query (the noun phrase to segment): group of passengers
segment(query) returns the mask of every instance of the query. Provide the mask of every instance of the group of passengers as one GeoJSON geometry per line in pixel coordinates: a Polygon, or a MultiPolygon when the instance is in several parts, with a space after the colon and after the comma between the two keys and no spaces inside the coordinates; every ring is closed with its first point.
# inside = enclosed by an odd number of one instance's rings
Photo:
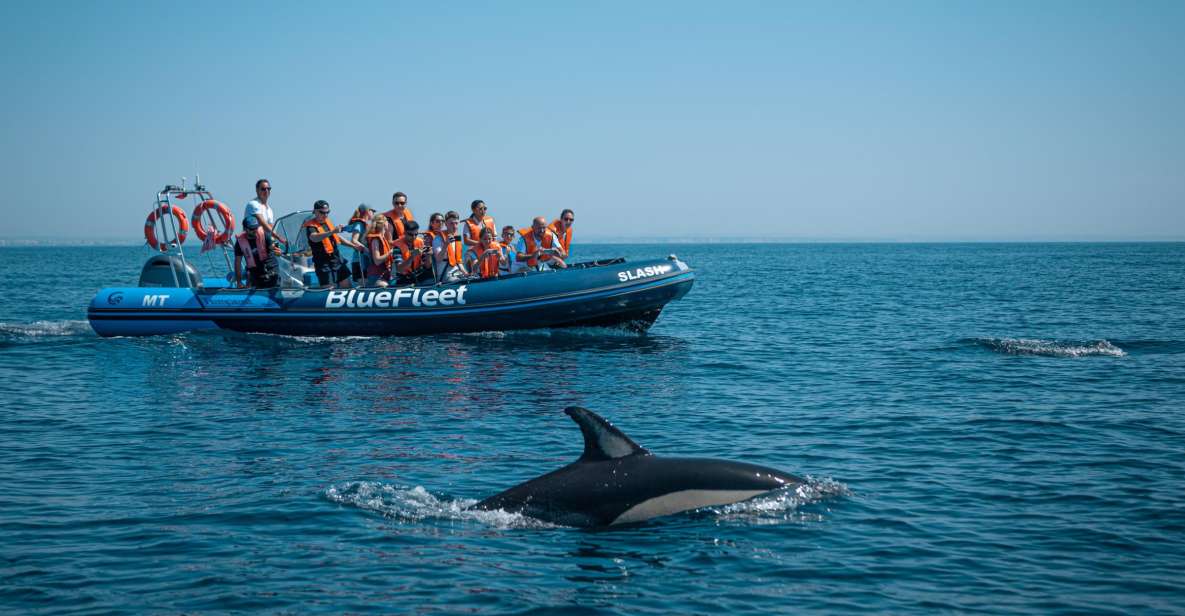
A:
{"type": "MultiPolygon", "coordinates": [[[[473,277],[490,278],[531,269],[565,268],[570,256],[574,211],[563,208],[559,218],[549,224],[544,216],[534,218],[530,227],[519,229],[509,225],[502,227],[500,235],[484,201],[475,199],[470,205],[471,215],[462,221],[457,211],[430,214],[428,230],[422,232],[409,207],[407,194],[397,191],[392,197],[392,209],[379,214],[367,204],[358,205],[346,226],[335,225],[329,218],[330,206],[324,199],[313,203],[313,216],[302,224],[312,256],[314,271],[321,287],[413,285],[435,282],[453,282],[473,277]],[[354,250],[347,264],[340,247],[344,245],[354,250]]],[[[236,282],[244,279],[240,265],[244,262],[250,287],[275,287],[278,282],[276,255],[281,254],[279,244],[289,245],[289,240],[276,231],[274,214],[268,203],[271,192],[270,181],[262,179],[256,182],[256,198],[247,203],[240,234],[236,238],[234,272],[236,282]]]]}

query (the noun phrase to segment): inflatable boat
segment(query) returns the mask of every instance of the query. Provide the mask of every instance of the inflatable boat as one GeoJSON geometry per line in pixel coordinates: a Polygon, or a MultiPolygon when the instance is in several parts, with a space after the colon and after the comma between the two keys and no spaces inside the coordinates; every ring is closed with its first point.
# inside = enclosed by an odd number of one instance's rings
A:
{"type": "MultiPolygon", "coordinates": [[[[281,286],[267,289],[234,288],[225,278],[203,278],[180,249],[185,237],[175,232],[189,227],[183,212],[168,200],[192,192],[169,186],[157,196],[150,241],[155,251],[142,268],[139,286],[102,288],[88,306],[88,322],[101,336],[146,336],[215,329],[303,336],[398,336],[581,326],[615,326],[643,332],[654,322],[665,305],[689,292],[696,273],[675,256],[634,262],[621,258],[580,263],[561,269],[522,272],[485,279],[469,278],[385,288],[319,289],[309,287],[310,273],[299,246],[279,258],[281,286]]],[[[292,239],[308,213],[296,213],[276,222],[293,230],[285,235],[292,239]]],[[[204,233],[217,234],[218,220],[210,219],[204,233]]],[[[223,235],[230,235],[234,219],[224,221],[223,235]]],[[[199,194],[202,205],[212,200],[205,194],[199,194]]],[[[206,206],[207,215],[220,210],[206,206]]]]}

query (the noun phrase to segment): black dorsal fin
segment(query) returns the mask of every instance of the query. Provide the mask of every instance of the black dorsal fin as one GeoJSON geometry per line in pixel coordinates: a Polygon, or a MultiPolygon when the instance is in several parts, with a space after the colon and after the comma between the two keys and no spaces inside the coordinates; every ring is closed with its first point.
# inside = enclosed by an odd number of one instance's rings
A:
{"type": "Polygon", "coordinates": [[[571,417],[579,426],[584,438],[584,451],[579,461],[594,461],[615,459],[637,454],[650,455],[650,452],[640,446],[618,429],[595,413],[584,408],[572,406],[565,409],[565,413],[571,417]]]}

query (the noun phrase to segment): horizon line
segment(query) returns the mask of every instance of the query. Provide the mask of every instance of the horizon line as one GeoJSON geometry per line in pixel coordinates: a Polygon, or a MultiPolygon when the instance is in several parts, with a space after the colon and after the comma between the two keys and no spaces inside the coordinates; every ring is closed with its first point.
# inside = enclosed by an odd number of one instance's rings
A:
{"type": "MultiPolygon", "coordinates": [[[[576,243],[595,244],[735,244],[743,243],[764,244],[956,244],[973,243],[996,244],[1059,243],[1174,243],[1185,242],[1185,235],[1138,236],[1030,236],[1007,238],[990,236],[978,237],[969,236],[944,238],[899,236],[875,237],[856,237],[844,236],[822,237],[768,236],[697,236],[640,236],[636,237],[604,236],[589,236],[576,243]]],[[[144,242],[126,238],[46,237],[0,237],[0,247],[77,246],[91,246],[132,247],[143,246],[144,242]]]]}

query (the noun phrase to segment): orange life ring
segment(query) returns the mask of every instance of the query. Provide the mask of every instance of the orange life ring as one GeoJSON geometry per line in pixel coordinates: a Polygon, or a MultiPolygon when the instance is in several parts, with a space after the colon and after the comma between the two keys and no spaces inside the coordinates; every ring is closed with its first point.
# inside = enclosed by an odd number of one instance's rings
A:
{"type": "Polygon", "coordinates": [[[192,213],[194,231],[198,238],[204,241],[209,233],[203,225],[203,214],[210,209],[215,209],[222,221],[224,228],[222,232],[216,235],[215,240],[216,244],[222,244],[230,240],[233,236],[235,220],[227,205],[212,199],[208,199],[199,204],[192,213]]]}
{"type": "Polygon", "coordinates": [[[149,246],[157,250],[161,249],[161,243],[156,240],[155,227],[158,218],[170,214],[176,218],[178,222],[178,236],[177,240],[178,244],[184,243],[189,229],[189,223],[183,210],[177,206],[172,206],[165,204],[150,213],[145,223],[144,230],[144,234],[149,246]]]}

